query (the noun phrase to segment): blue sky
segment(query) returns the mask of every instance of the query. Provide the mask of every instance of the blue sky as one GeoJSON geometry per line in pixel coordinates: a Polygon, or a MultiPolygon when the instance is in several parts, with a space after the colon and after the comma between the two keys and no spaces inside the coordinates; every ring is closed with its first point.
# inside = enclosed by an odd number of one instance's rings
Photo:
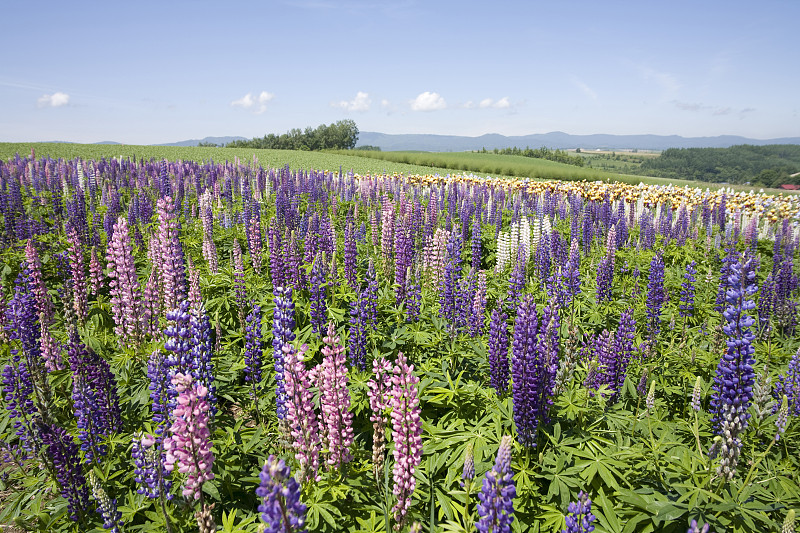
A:
{"type": "Polygon", "coordinates": [[[5,51],[0,76],[0,141],[67,140],[77,142],[117,141],[129,144],[147,144],[226,135],[253,137],[353,118],[361,131],[479,135],[487,133],[517,135],[551,132],[711,136],[729,134],[762,139],[800,135],[800,38],[795,27],[800,17],[799,1],[547,2],[467,2],[344,0],[222,1],[48,2],[31,1],[4,2],[0,47],[5,51]]]}

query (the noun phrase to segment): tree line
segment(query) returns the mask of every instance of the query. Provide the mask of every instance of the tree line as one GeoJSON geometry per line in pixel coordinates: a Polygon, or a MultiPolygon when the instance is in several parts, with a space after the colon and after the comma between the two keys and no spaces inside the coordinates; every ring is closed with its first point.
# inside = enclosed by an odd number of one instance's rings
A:
{"type": "Polygon", "coordinates": [[[254,138],[250,140],[238,140],[228,143],[225,147],[240,148],[271,149],[296,150],[313,151],[331,149],[353,149],[358,139],[359,131],[355,121],[347,119],[327,125],[323,124],[315,128],[307,127],[304,131],[296,127],[281,135],[267,134],[262,138],[254,138]]]}
{"type": "MultiPolygon", "coordinates": [[[[521,149],[517,147],[510,147],[512,148],[493,149],[492,153],[503,155],[513,155],[543,159],[566,164],[582,167],[586,164],[583,157],[579,156],[571,156],[567,151],[559,149],[554,150],[546,147],[542,147],[537,149],[532,149],[528,147],[521,149]]],[[[488,153],[484,147],[480,153],[488,153]]]]}
{"type": "Polygon", "coordinates": [[[717,183],[746,184],[769,187],[778,187],[783,184],[800,184],[800,175],[792,176],[800,171],[800,145],[738,145],[727,148],[674,148],[663,151],[659,157],[645,160],[639,169],[642,174],[670,178],[712,182],[717,183]]]}

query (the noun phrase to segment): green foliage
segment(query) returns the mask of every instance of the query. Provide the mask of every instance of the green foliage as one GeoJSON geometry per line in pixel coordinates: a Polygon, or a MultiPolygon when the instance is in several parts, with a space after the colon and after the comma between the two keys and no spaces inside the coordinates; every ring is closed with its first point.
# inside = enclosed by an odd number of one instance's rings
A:
{"type": "Polygon", "coordinates": [[[327,125],[323,124],[314,129],[309,127],[302,131],[296,127],[283,135],[268,134],[261,138],[254,138],[250,141],[236,140],[229,143],[225,147],[234,148],[245,148],[316,151],[330,149],[353,149],[357,142],[359,131],[353,120],[347,119],[327,125]]]}
{"type": "Polygon", "coordinates": [[[521,149],[516,146],[511,148],[497,149],[493,150],[493,153],[504,155],[520,155],[526,157],[542,159],[581,167],[585,166],[585,159],[579,156],[570,156],[567,151],[559,149],[554,150],[546,147],[542,147],[537,149],[532,149],[528,147],[521,149]]]}
{"type": "MultiPolygon", "coordinates": [[[[738,476],[727,485],[715,477],[716,464],[707,455],[714,438],[708,410],[714,371],[725,346],[720,315],[714,308],[719,260],[703,231],[683,247],[658,241],[666,264],[665,284],[670,297],[662,313],[663,330],[652,349],[639,351],[632,361],[618,401],[612,403],[607,387],[590,392],[583,384],[591,366],[580,360],[572,377],[554,399],[549,421],[541,426],[536,448],[514,447],[512,466],[517,491],[515,531],[560,532],[568,505],[582,489],[592,497],[598,532],[684,532],[692,519],[712,523],[712,531],[778,531],[788,508],[800,508],[800,425],[794,416],[781,440],[773,445],[775,413],[753,423],[744,438],[738,476]],[[687,261],[698,260],[697,312],[686,322],[679,317],[677,297],[687,261]],[[655,409],[648,413],[636,387],[644,372],[656,387],[655,409]],[[701,412],[695,413],[689,404],[696,376],[702,376],[701,412]]],[[[502,435],[515,435],[511,395],[498,396],[489,386],[486,336],[453,335],[438,313],[438,288],[424,280],[420,319],[408,324],[403,304],[396,304],[392,279],[381,275],[376,329],[368,334],[369,358],[407,353],[419,377],[424,450],[409,518],[422,522],[424,531],[475,532],[477,495],[484,475],[492,467],[502,435]],[[474,450],[475,482],[461,486],[461,470],[469,445],[474,450]]],[[[242,226],[215,226],[214,239],[221,260],[219,273],[210,273],[202,257],[202,227],[200,221],[182,214],[181,239],[185,252],[199,269],[202,300],[219,337],[214,362],[220,409],[213,426],[214,480],[204,486],[220,531],[234,533],[257,532],[260,522],[255,491],[265,457],[275,453],[296,467],[293,450],[284,443],[275,413],[275,383],[271,350],[272,284],[267,274],[258,275],[246,260],[245,279],[248,295],[264,308],[265,387],[254,403],[243,379],[243,328],[238,315],[230,256],[235,238],[244,243],[242,226]]],[[[121,348],[113,331],[107,287],[90,299],[91,319],[79,329],[83,340],[110,363],[118,382],[124,421],[123,431],[109,439],[109,458],[94,471],[112,497],[116,497],[127,531],[165,531],[167,521],[159,504],[136,493],[130,451],[133,432],[150,429],[151,414],[146,365],[148,355],[163,345],[160,338],[136,349],[121,348]]],[[[392,504],[391,442],[383,472],[372,471],[372,426],[367,391],[371,373],[349,369],[349,386],[354,423],[354,460],[341,472],[322,471],[319,481],[304,484],[302,500],[308,507],[308,531],[389,532],[386,516],[392,504]]],[[[616,329],[620,312],[632,306],[638,324],[636,344],[642,343],[647,270],[654,252],[628,247],[618,250],[612,303],[595,303],[596,264],[606,251],[599,239],[581,258],[582,292],[562,321],[560,356],[605,329],[616,329]]],[[[70,522],[56,486],[35,460],[5,463],[0,480],[0,523],[32,531],[100,531],[99,514],[80,525],[70,522]]],[[[60,342],[66,342],[65,301],[54,296],[65,289],[53,255],[66,249],[60,222],[40,239],[45,278],[58,311],[51,330],[60,342]]],[[[797,338],[777,334],[756,344],[758,363],[768,362],[773,383],[799,345],[797,338]]],[[[49,373],[56,419],[75,435],[69,369],[49,373]]],[[[355,292],[344,283],[339,260],[339,283],[327,286],[328,312],[344,342],[348,334],[347,313],[355,292]]],[[[309,343],[311,362],[319,363],[321,339],[310,331],[307,290],[295,291],[298,340],[309,343]]],[[[3,295],[7,302],[24,255],[22,248],[13,246],[0,250],[3,295]]],[[[178,498],[166,506],[166,516],[176,531],[196,531],[190,503],[178,498]]],[[[234,153],[282,167],[275,152],[183,148],[183,153],[203,159],[234,153]]],[[[490,274],[486,284],[490,311],[508,291],[508,272],[490,274]]],[[[482,231],[483,268],[493,269],[497,247],[494,227],[486,225],[482,231]]],[[[334,222],[340,254],[345,219],[356,203],[338,201],[334,222]]],[[[531,266],[526,290],[543,306],[547,297],[531,266]]],[[[758,252],[761,258],[760,285],[771,268],[771,243],[762,242],[758,252]]],[[[276,210],[274,192],[262,202],[262,235],[276,210]]],[[[145,248],[135,247],[140,282],[150,273],[145,248]]],[[[363,279],[372,244],[359,244],[358,278],[363,279]]],[[[243,207],[239,197],[230,205],[214,206],[215,216],[230,215],[243,207]]],[[[356,157],[312,153],[331,168],[334,161],[361,161],[356,157]]],[[[6,409],[0,413],[0,436],[14,439],[6,409]]],[[[370,211],[360,204],[355,226],[369,225],[370,211]]],[[[0,363],[10,361],[12,342],[0,344],[0,363]]],[[[48,210],[25,197],[27,207],[38,216],[48,210]]],[[[174,152],[136,147],[151,158],[174,152]]],[[[96,197],[98,221],[106,211],[99,191],[96,197]]],[[[190,205],[198,200],[190,187],[185,198],[190,205]]],[[[299,199],[304,210],[309,204],[308,192],[299,199]]],[[[110,155],[125,148],[104,146],[110,155]]],[[[142,230],[151,239],[152,225],[142,230]]]]}
{"type": "Polygon", "coordinates": [[[767,145],[763,146],[739,145],[727,148],[693,148],[664,150],[659,157],[646,160],[642,163],[641,170],[654,175],[718,183],[723,182],[741,184],[748,182],[771,187],[776,187],[784,183],[800,184],[796,177],[790,179],[790,175],[800,171],[800,145],[767,145]]]}

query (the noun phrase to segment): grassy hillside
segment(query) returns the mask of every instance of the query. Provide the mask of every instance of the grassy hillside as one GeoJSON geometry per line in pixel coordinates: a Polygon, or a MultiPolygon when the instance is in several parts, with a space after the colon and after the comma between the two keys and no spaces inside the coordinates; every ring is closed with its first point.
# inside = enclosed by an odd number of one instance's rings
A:
{"type": "Polygon", "coordinates": [[[0,143],[0,159],[7,160],[16,154],[29,155],[33,147],[37,157],[45,156],[68,159],[76,157],[87,159],[94,159],[116,157],[132,157],[148,159],[188,160],[201,161],[212,160],[216,162],[233,161],[236,156],[243,162],[252,161],[254,154],[259,164],[265,167],[281,167],[288,165],[293,169],[337,170],[341,167],[344,172],[352,171],[361,174],[373,173],[445,174],[451,171],[446,168],[437,168],[419,165],[370,160],[355,155],[321,152],[241,148],[153,146],[46,143],[0,143]]]}
{"type": "MultiPolygon", "coordinates": [[[[552,179],[570,181],[582,180],[593,181],[600,180],[636,184],[666,185],[719,188],[710,183],[633,175],[626,175],[592,168],[580,167],[534,158],[478,152],[385,152],[363,151],[338,151],[343,155],[353,155],[385,161],[434,166],[494,176],[505,176],[526,177],[534,179],[552,179]]],[[[742,190],[750,190],[751,187],[738,187],[742,190]]]]}
{"type": "MultiPolygon", "coordinates": [[[[254,155],[263,167],[282,167],[288,165],[293,169],[339,170],[350,171],[360,174],[400,173],[409,174],[426,174],[471,173],[496,177],[525,177],[536,179],[619,181],[623,183],[686,186],[716,189],[720,187],[708,183],[673,179],[626,175],[589,168],[582,168],[544,160],[524,157],[472,152],[446,153],[416,152],[373,152],[356,150],[320,152],[239,148],[77,144],[57,143],[0,143],[0,159],[7,160],[16,154],[29,155],[33,147],[37,157],[98,159],[104,157],[127,157],[203,161],[212,160],[216,162],[231,161],[237,157],[243,162],[252,161],[254,155]]],[[[738,190],[751,190],[753,187],[731,186],[738,190]]]]}

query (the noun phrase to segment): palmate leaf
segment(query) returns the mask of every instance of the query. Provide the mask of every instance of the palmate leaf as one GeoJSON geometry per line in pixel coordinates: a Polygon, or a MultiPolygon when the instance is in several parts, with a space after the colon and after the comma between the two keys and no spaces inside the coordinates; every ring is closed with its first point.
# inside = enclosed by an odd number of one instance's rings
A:
{"type": "Polygon", "coordinates": [[[595,515],[597,519],[597,523],[608,533],[622,533],[622,526],[614,508],[607,498],[601,487],[593,501],[592,511],[595,515]]]}

